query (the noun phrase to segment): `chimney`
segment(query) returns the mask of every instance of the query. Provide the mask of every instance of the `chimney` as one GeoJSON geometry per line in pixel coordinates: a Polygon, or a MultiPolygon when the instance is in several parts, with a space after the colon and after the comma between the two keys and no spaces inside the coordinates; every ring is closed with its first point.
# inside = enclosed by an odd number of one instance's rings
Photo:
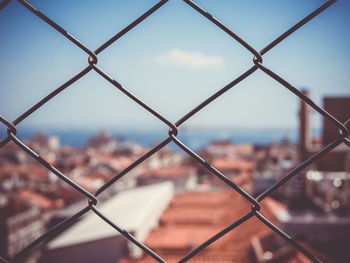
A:
{"type": "MultiPolygon", "coordinates": [[[[301,100],[300,104],[299,119],[299,159],[302,161],[306,160],[308,156],[308,153],[310,149],[312,136],[311,135],[311,124],[310,120],[311,116],[311,108],[307,103],[302,100],[301,100]]],[[[305,96],[309,97],[309,91],[303,88],[302,92],[305,96]]]]}

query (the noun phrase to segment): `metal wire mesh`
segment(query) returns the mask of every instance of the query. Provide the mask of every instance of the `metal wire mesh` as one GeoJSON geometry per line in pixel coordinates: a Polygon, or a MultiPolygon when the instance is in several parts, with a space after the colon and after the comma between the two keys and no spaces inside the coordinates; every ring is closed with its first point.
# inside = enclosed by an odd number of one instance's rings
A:
{"type": "MultiPolygon", "coordinates": [[[[11,122],[0,115],[0,122],[7,127],[7,137],[0,142],[0,149],[11,141],[31,156],[38,162],[72,187],[88,200],[86,207],[74,215],[55,226],[30,244],[14,257],[8,261],[0,258],[4,262],[16,262],[41,242],[62,231],[72,222],[86,213],[92,211],[105,222],[157,261],[162,262],[167,262],[144,244],[140,242],[124,229],[118,226],[117,222],[113,222],[100,211],[97,206],[97,197],[114,183],[148,158],[173,141],[181,149],[209,171],[216,176],[251,203],[251,211],[213,236],[182,258],[179,262],[186,262],[214,242],[233,229],[237,227],[254,216],[314,262],[322,262],[289,235],[267,220],[260,211],[260,202],[275,191],[289,180],[318,159],[339,145],[343,143],[350,147],[350,142],[348,138],[350,120],[342,123],[307,97],[300,91],[270,69],[263,65],[263,56],[282,41],[333,4],[337,0],[330,0],[325,3],[278,37],[260,51],[255,49],[231,30],[194,2],[189,0],[183,0],[188,6],[198,12],[239,43],[253,55],[253,64],[251,68],[232,81],[205,100],[177,121],[173,123],[133,94],[101,69],[98,65],[98,55],[107,48],[163,6],[169,0],[162,0],[99,47],[95,51],[91,50],[64,29],[24,0],[17,0],[21,5],[37,16],[89,55],[87,68],[85,68],[11,122]],[[331,121],[339,130],[339,134],[335,134],[332,142],[283,177],[255,199],[182,142],[178,138],[178,127],[180,126],[210,103],[225,93],[244,79],[251,75],[258,69],[264,72],[306,103],[325,118],[331,121]],[[169,127],[169,131],[165,139],[110,180],[94,193],[88,192],[46,161],[15,136],[17,132],[16,126],[50,100],[54,100],[55,96],[67,88],[88,73],[93,70],[127,96],[133,102],[138,104],[169,127]]],[[[6,13],[6,6],[11,0],[5,0],[0,3],[0,10],[6,13]]]]}

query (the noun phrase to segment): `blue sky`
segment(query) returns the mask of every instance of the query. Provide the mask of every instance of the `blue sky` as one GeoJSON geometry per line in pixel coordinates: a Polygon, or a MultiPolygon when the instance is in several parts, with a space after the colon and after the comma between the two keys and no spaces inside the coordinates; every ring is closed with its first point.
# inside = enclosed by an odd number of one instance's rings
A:
{"type": "MultiPolygon", "coordinates": [[[[234,79],[252,66],[252,55],[234,40],[182,1],[171,0],[155,13],[99,55],[99,67],[174,123],[202,101],[234,79]]],[[[13,1],[0,12],[0,114],[12,121],[31,106],[87,66],[87,55],[72,43],[17,2],[13,1]]],[[[299,89],[305,87],[310,90],[312,98],[321,105],[323,96],[349,96],[350,68],[347,54],[350,43],[350,1],[338,1],[333,5],[265,55],[264,64],[299,89]]],[[[156,129],[166,126],[128,98],[95,72],[91,71],[20,124],[38,129],[42,127],[113,129],[132,127],[156,129]]],[[[299,101],[293,94],[261,71],[258,71],[186,122],[186,127],[287,127],[296,128],[299,101]]],[[[221,21],[255,48],[259,50],[312,11],[325,2],[317,0],[221,1],[199,1],[194,1],[221,21]]],[[[31,4],[93,50],[111,37],[147,10],[157,2],[149,0],[117,1],[54,1],[30,0],[31,4]]],[[[320,118],[314,113],[314,126],[321,126],[320,118]]]]}

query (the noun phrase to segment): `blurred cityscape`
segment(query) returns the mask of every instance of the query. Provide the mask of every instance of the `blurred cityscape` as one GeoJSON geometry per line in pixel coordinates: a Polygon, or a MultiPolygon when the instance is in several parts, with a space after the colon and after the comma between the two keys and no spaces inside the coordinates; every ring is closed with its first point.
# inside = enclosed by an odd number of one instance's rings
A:
{"type": "MultiPolygon", "coordinates": [[[[205,241],[250,211],[251,207],[249,202],[186,154],[169,148],[163,148],[109,187],[99,197],[99,207],[101,211],[138,240],[144,243],[168,262],[176,262],[205,241]]],[[[349,262],[350,254],[348,247],[350,243],[350,148],[342,144],[305,169],[261,202],[261,211],[264,216],[298,241],[316,256],[325,262],[349,262]]],[[[0,256],[6,259],[14,256],[49,229],[86,207],[88,201],[81,194],[33,159],[13,143],[8,143],[0,152],[0,256]]],[[[236,184],[256,198],[299,164],[319,151],[337,137],[338,131],[327,119],[323,121],[321,138],[311,138],[311,109],[302,101],[299,108],[299,137],[297,145],[287,139],[263,145],[249,143],[237,144],[233,141],[212,141],[209,146],[198,149],[198,154],[236,184]]],[[[58,137],[38,133],[24,142],[48,162],[92,194],[149,150],[145,147],[133,142],[120,142],[106,132],[102,131],[89,139],[88,145],[81,147],[61,146],[58,137]]],[[[139,263],[154,262],[153,258],[147,255],[93,213],[90,212],[69,226],[66,230],[35,247],[31,252],[23,257],[22,262],[72,262],[139,263]]],[[[311,261],[253,216],[241,225],[228,233],[209,246],[192,259],[193,262],[241,262],[281,262],[294,263],[311,261]]],[[[350,97],[324,97],[323,108],[343,123],[350,118],[350,97]]]]}

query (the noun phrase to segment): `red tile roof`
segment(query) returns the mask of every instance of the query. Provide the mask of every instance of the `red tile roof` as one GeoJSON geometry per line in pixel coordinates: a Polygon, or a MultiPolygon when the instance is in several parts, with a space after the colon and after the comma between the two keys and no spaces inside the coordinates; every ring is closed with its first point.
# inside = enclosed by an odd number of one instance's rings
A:
{"type": "Polygon", "coordinates": [[[21,198],[22,198],[33,205],[45,210],[54,208],[57,205],[63,205],[62,201],[57,203],[49,199],[42,195],[29,190],[22,190],[18,193],[21,198]]]}
{"type": "Polygon", "coordinates": [[[126,156],[114,156],[108,153],[96,150],[96,156],[101,163],[105,162],[106,163],[107,163],[114,169],[118,171],[120,171],[124,169],[130,165],[131,163],[135,161],[135,158],[133,158],[126,156]]]}
{"type": "Polygon", "coordinates": [[[197,207],[201,207],[203,206],[208,207],[215,206],[213,207],[221,206],[227,204],[227,201],[234,197],[235,193],[232,191],[214,191],[212,192],[186,192],[178,194],[174,196],[171,202],[171,206],[179,206],[186,207],[184,206],[197,207]]]}
{"type": "Polygon", "coordinates": [[[18,176],[22,176],[29,175],[31,175],[27,177],[36,181],[45,182],[49,179],[49,172],[46,168],[39,164],[28,164],[24,165],[7,165],[0,168],[0,175],[6,173],[10,174],[14,174],[18,176]]]}
{"type": "Polygon", "coordinates": [[[212,164],[216,169],[224,171],[227,170],[234,170],[247,171],[251,171],[255,168],[255,164],[252,162],[247,161],[243,160],[232,159],[222,158],[217,158],[212,161],[212,164]]]}
{"type": "Polygon", "coordinates": [[[177,206],[179,207],[170,208],[165,211],[162,215],[160,220],[161,224],[213,224],[219,222],[227,221],[227,217],[228,211],[223,207],[211,207],[204,209],[201,207],[183,207],[177,206]]]}
{"type": "MultiPolygon", "coordinates": [[[[152,231],[146,239],[145,244],[158,254],[168,262],[176,262],[196,247],[250,211],[250,203],[238,194],[231,190],[226,191],[212,192],[187,192],[176,195],[172,200],[171,204],[161,217],[160,222],[160,226],[152,231]]],[[[234,262],[241,263],[250,262],[251,237],[259,233],[264,233],[271,230],[255,217],[252,217],[238,227],[229,232],[202,251],[189,261],[194,262],[217,263],[234,262]]],[[[266,198],[262,204],[262,212],[264,216],[274,223],[275,219],[272,213],[277,209],[283,209],[283,204],[282,206],[276,201],[266,198]]],[[[155,262],[150,256],[145,255],[138,259],[124,258],[119,262],[124,263],[142,263],[155,262]]],[[[297,252],[292,259],[286,261],[286,263],[294,263],[309,262],[304,256],[297,252]]]]}
{"type": "MultiPolygon", "coordinates": [[[[248,262],[245,256],[240,253],[231,253],[227,254],[223,253],[200,253],[195,256],[188,261],[194,263],[200,263],[198,262],[205,263],[243,263],[248,262]]],[[[120,263],[153,263],[156,261],[150,256],[146,255],[139,259],[132,259],[124,258],[118,262],[120,263]]],[[[166,262],[171,263],[176,263],[185,255],[175,252],[165,254],[161,254],[162,258],[166,260],[166,262]]]]}
{"type": "Polygon", "coordinates": [[[187,166],[169,166],[167,167],[161,167],[163,168],[145,170],[145,171],[138,176],[143,177],[150,177],[154,176],[165,177],[187,177],[194,173],[195,172],[195,168],[187,166]]]}

